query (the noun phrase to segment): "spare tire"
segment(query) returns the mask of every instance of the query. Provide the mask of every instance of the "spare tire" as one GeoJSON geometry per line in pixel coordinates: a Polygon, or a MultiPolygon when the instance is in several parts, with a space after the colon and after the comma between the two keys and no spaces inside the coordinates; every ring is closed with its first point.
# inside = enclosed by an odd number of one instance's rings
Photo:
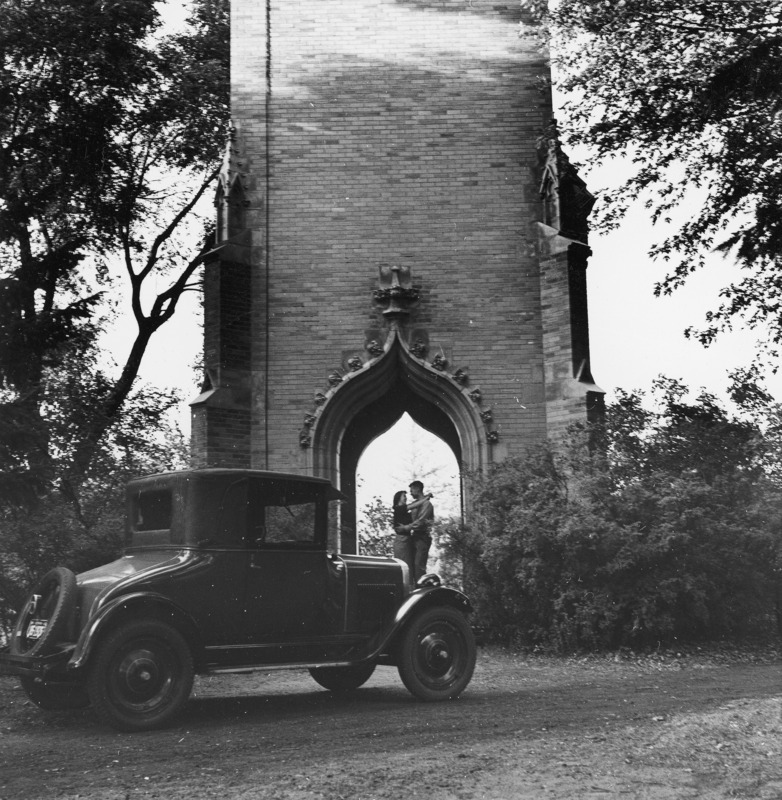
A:
{"type": "Polygon", "coordinates": [[[68,638],[76,607],[77,589],[76,576],[72,571],[64,567],[58,567],[49,571],[36,585],[19,614],[10,642],[10,653],[18,655],[44,655],[53,651],[57,643],[68,638]]]}

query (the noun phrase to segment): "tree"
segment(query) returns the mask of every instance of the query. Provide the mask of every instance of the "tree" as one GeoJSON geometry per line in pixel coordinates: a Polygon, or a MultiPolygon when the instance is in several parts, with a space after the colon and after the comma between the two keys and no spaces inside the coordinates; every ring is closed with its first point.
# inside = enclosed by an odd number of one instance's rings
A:
{"type": "Polygon", "coordinates": [[[780,0],[611,0],[559,0],[548,13],[544,0],[521,0],[529,19],[545,23],[542,29],[551,46],[560,86],[571,98],[565,109],[570,143],[586,146],[593,160],[623,157],[632,165],[629,177],[618,191],[602,196],[596,210],[604,226],[615,225],[631,203],[642,197],[654,221],[667,221],[684,196],[702,199],[701,210],[653,248],[652,255],[678,262],[656,290],[669,294],[705,263],[703,254],[714,249],[734,256],[742,269],[733,283],[722,290],[723,303],[707,315],[705,329],[688,331],[707,344],[739,317],[751,326],[768,326],[773,343],[782,342],[782,218],[778,212],[782,199],[782,7],[780,0]]]}
{"type": "Polygon", "coordinates": [[[375,497],[372,502],[365,505],[361,512],[358,529],[359,552],[368,555],[389,556],[393,555],[393,534],[391,529],[392,511],[390,504],[384,504],[381,498],[375,497]]]}
{"type": "Polygon", "coordinates": [[[758,425],[759,395],[745,386],[747,396],[754,398],[751,416],[731,416],[708,394],[688,402],[685,388],[673,381],[661,381],[656,390],[657,407],[650,409],[642,394],[623,394],[608,407],[605,422],[596,428],[574,429],[568,442],[543,445],[525,458],[498,463],[475,487],[476,502],[464,529],[451,531],[451,548],[465,560],[469,594],[477,605],[479,621],[497,639],[564,650],[654,646],[658,644],[766,633],[782,621],[779,592],[782,575],[782,485],[779,481],[779,406],[765,404],[765,426],[758,425]]]}
{"type": "Polygon", "coordinates": [[[193,211],[216,177],[228,113],[228,0],[194,0],[190,24],[183,33],[162,36],[156,0],[128,0],[108,3],[89,0],[1,0],[0,50],[3,54],[0,88],[0,417],[3,502],[25,503],[56,480],[65,496],[73,502],[104,437],[130,395],[143,357],[155,332],[171,318],[183,293],[195,288],[196,272],[211,241],[203,229],[186,228],[193,211]],[[48,381],[56,380],[73,341],[83,355],[96,346],[99,330],[95,312],[124,271],[137,333],[115,378],[104,373],[91,386],[92,412],[77,427],[66,458],[53,458],[50,417],[45,402],[48,381]]]}
{"type": "MultiPolygon", "coordinates": [[[[119,417],[103,437],[80,483],[77,504],[56,491],[49,491],[36,503],[23,508],[11,507],[0,508],[0,642],[7,638],[32,583],[51,568],[62,565],[80,573],[119,557],[124,543],[125,517],[124,485],[129,478],[146,473],[183,467],[187,462],[187,444],[183,435],[166,417],[166,412],[179,398],[147,389],[129,395],[119,417]]],[[[61,371],[56,380],[46,381],[46,414],[50,421],[51,450],[67,453],[71,440],[79,438],[79,430],[90,418],[93,385],[101,376],[84,376],[85,359],[75,352],[68,360],[69,368],[61,371]]]]}

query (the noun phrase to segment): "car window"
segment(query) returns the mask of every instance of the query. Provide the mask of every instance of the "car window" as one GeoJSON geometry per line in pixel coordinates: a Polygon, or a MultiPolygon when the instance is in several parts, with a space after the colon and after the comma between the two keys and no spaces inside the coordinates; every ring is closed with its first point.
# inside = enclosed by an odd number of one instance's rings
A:
{"type": "Polygon", "coordinates": [[[327,499],[322,486],[314,486],[305,482],[293,481],[282,478],[254,482],[250,489],[249,500],[248,533],[251,546],[258,547],[280,548],[291,547],[304,549],[325,548],[327,527],[327,499]]]}
{"type": "Polygon", "coordinates": [[[273,544],[294,543],[302,545],[307,543],[314,544],[316,540],[316,502],[311,502],[279,506],[269,505],[265,507],[265,520],[263,542],[267,544],[273,544]]]}
{"type": "Polygon", "coordinates": [[[134,499],[134,528],[138,531],[167,530],[171,527],[172,505],[172,498],[170,489],[140,492],[134,499]]]}
{"type": "Polygon", "coordinates": [[[173,497],[170,489],[146,489],[134,494],[130,499],[129,525],[126,530],[125,547],[146,547],[170,544],[173,509],[173,497]]]}

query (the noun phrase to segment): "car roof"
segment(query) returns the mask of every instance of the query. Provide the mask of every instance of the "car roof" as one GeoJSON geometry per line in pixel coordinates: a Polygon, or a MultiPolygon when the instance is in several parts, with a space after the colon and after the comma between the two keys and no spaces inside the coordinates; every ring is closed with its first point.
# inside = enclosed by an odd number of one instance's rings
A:
{"type": "Polygon", "coordinates": [[[345,499],[344,495],[335,488],[328,479],[309,475],[252,469],[215,467],[154,473],[134,478],[128,481],[128,488],[136,488],[146,485],[173,483],[180,483],[191,479],[235,480],[246,478],[250,480],[269,481],[274,480],[319,485],[330,488],[329,499],[345,499]]]}

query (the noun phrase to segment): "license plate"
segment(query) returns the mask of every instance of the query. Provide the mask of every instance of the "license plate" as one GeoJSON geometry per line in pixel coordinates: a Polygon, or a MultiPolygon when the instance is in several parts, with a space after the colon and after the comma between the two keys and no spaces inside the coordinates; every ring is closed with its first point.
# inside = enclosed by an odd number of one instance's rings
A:
{"type": "Polygon", "coordinates": [[[47,620],[32,620],[29,624],[27,629],[26,636],[27,639],[39,639],[43,634],[46,629],[48,622],[47,620]]]}

